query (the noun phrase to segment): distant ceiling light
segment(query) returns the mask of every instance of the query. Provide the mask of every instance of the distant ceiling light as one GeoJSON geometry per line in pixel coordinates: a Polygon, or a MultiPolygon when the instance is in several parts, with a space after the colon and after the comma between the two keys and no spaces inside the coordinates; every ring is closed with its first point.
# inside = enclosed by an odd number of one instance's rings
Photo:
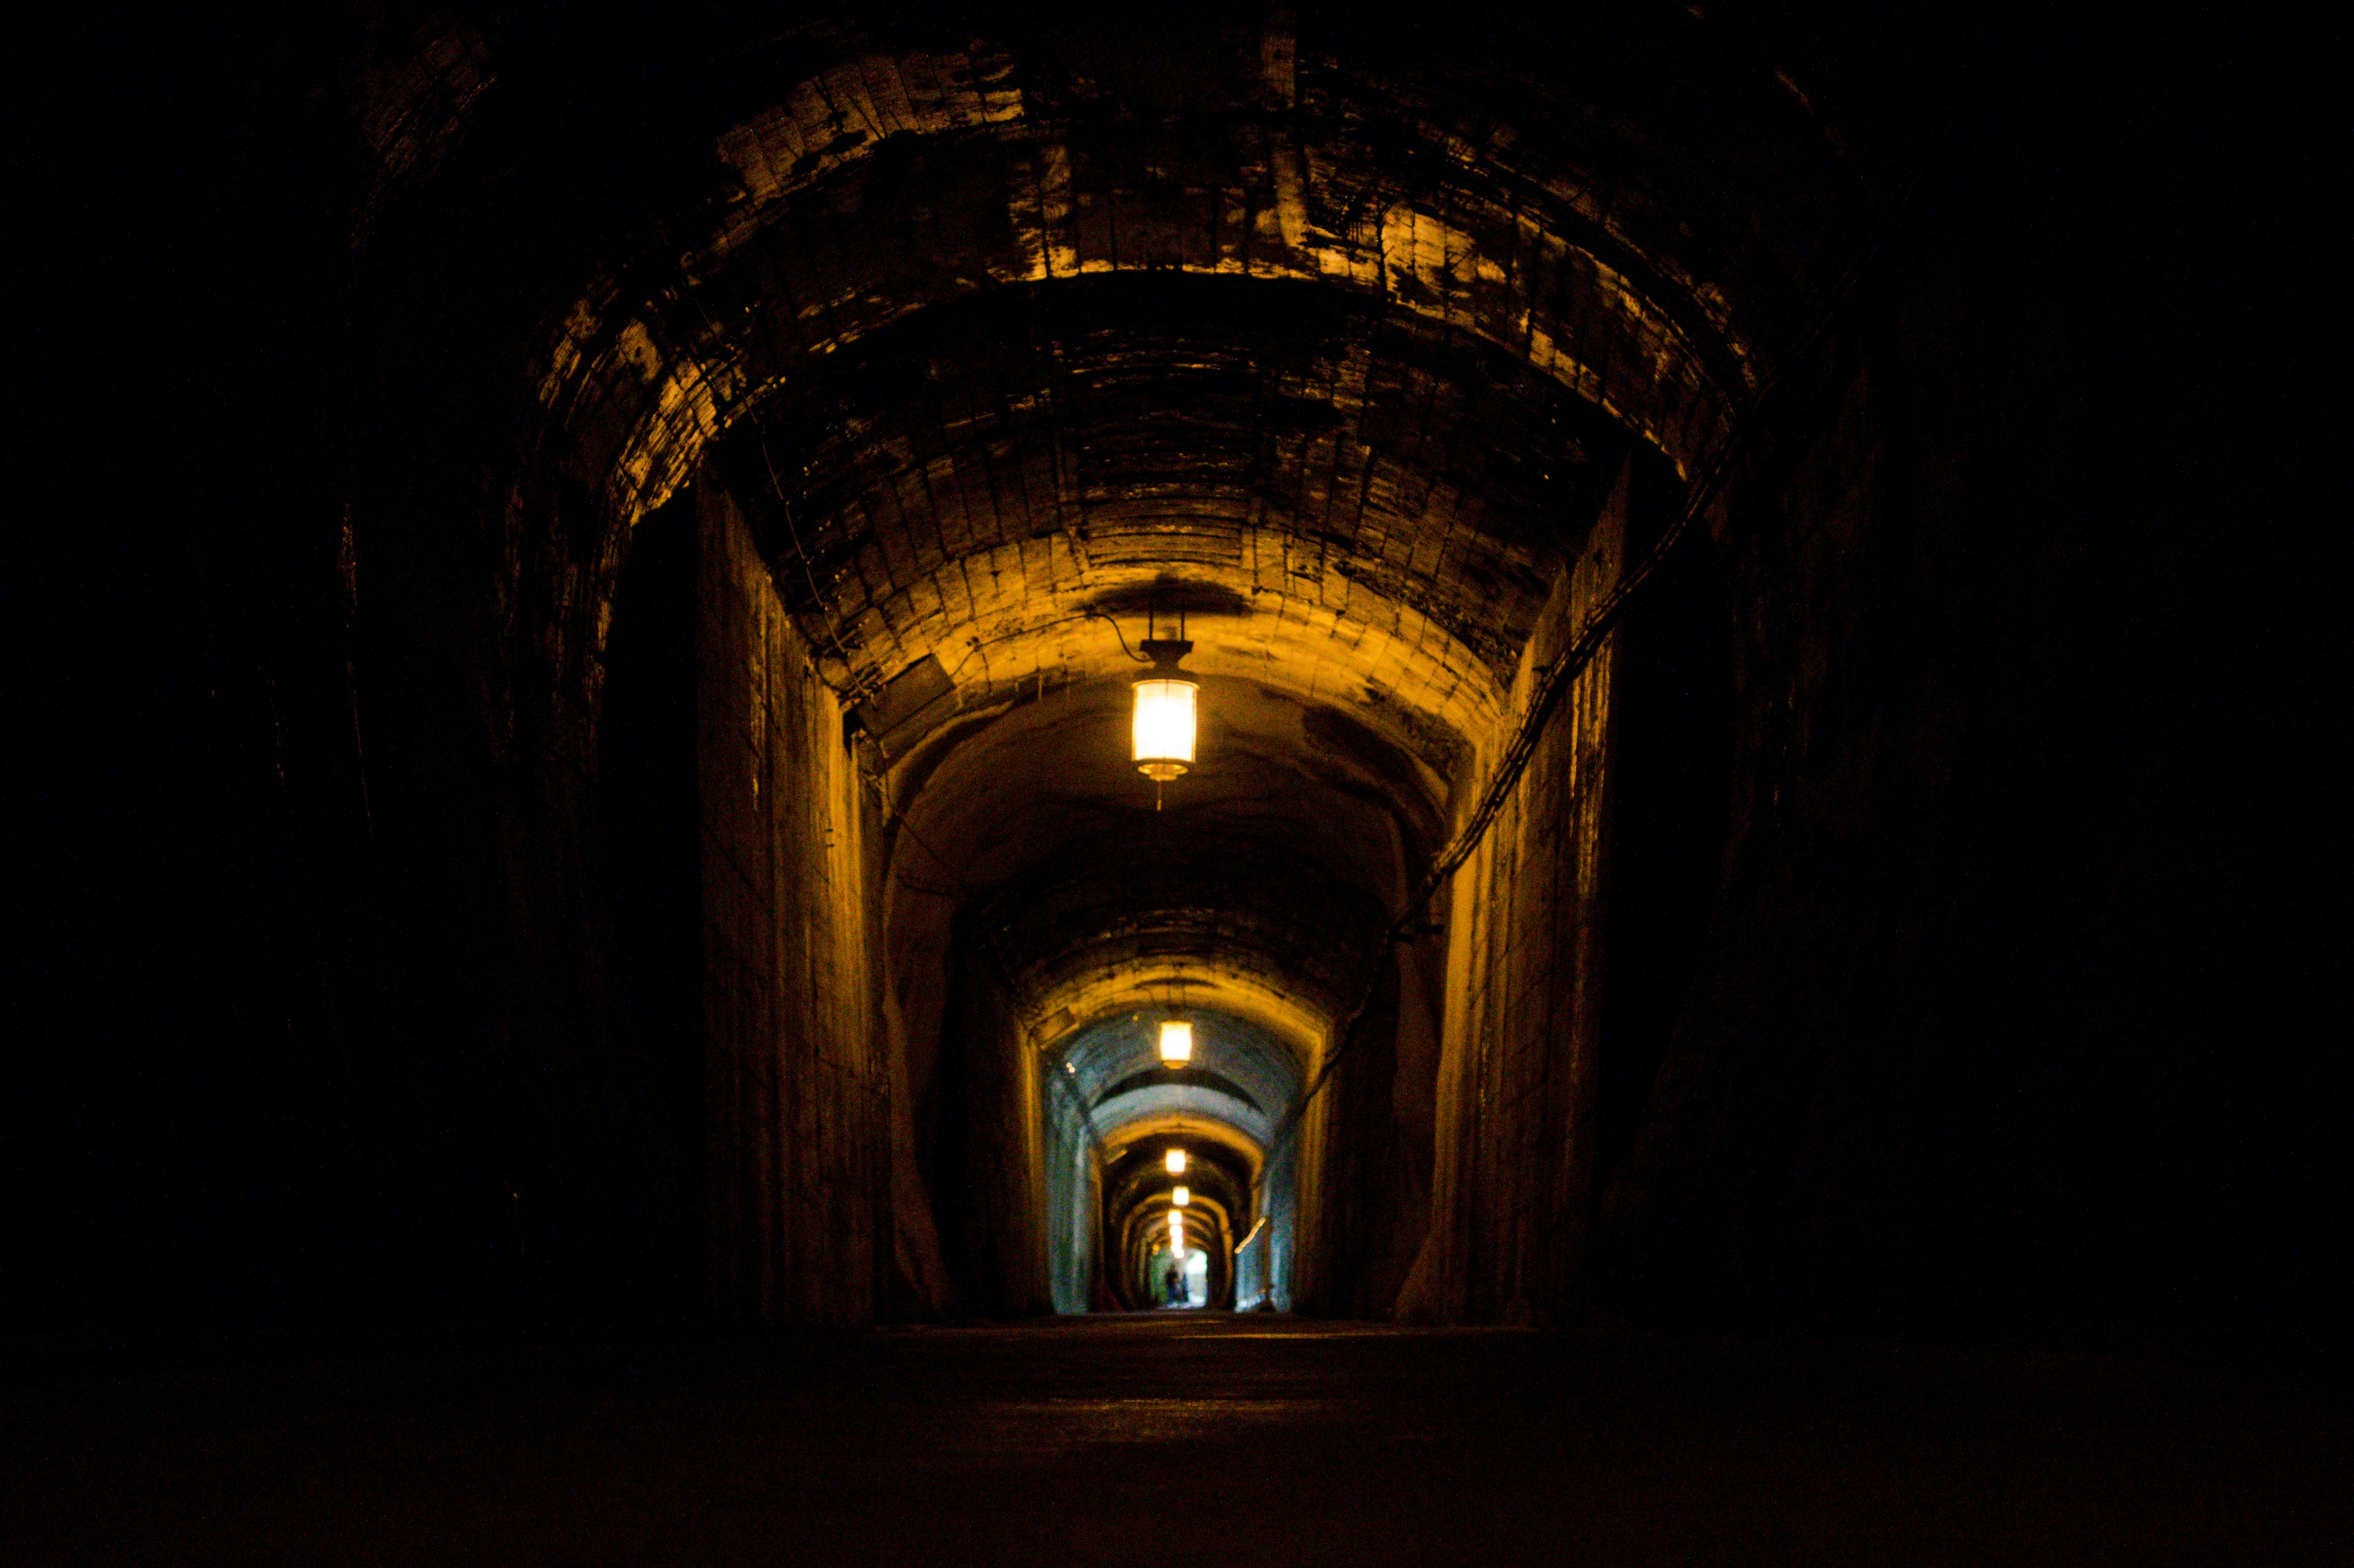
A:
{"type": "Polygon", "coordinates": [[[1179,661],[1193,648],[1192,641],[1182,640],[1147,639],[1140,647],[1155,666],[1153,674],[1135,682],[1132,735],[1133,759],[1137,768],[1158,786],[1182,776],[1194,763],[1196,753],[1196,714],[1197,683],[1180,673],[1179,661]]]}
{"type": "Polygon", "coordinates": [[[1190,1189],[1183,1185],[1178,1185],[1172,1190],[1172,1203],[1180,1209],[1188,1206],[1190,1202],[1190,1189]]]}
{"type": "Polygon", "coordinates": [[[1178,1258],[1182,1258],[1185,1253],[1185,1236],[1182,1213],[1172,1209],[1169,1217],[1171,1250],[1178,1258]]]}
{"type": "Polygon", "coordinates": [[[1189,1020],[1169,1019],[1161,1022],[1158,1047],[1160,1058],[1166,1066],[1177,1066],[1189,1063],[1193,1049],[1193,1027],[1189,1020]]]}
{"type": "Polygon", "coordinates": [[[1174,1175],[1182,1175],[1187,1169],[1188,1158],[1187,1151],[1181,1148],[1172,1148],[1167,1150],[1165,1157],[1165,1167],[1168,1173],[1174,1175]]]}

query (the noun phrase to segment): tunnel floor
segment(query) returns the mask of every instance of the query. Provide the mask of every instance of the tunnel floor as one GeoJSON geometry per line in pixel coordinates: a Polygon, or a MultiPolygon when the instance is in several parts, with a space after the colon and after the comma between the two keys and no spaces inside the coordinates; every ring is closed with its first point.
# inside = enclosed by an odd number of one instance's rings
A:
{"type": "Polygon", "coordinates": [[[139,1364],[52,1343],[14,1347],[0,1436],[9,1461],[0,1525],[14,1563],[2228,1563],[2348,1562],[2354,1449],[2343,1407],[2323,1394],[2129,1362],[1853,1349],[1771,1349],[1505,1332],[1394,1330],[1208,1313],[636,1348],[561,1348],[139,1364]]]}

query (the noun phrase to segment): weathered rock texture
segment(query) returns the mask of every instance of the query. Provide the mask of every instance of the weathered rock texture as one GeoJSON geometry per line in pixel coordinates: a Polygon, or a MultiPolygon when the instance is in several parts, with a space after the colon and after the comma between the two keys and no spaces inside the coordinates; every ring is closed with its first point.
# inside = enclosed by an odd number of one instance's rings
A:
{"type": "MultiPolygon", "coordinates": [[[[1567,1305],[1594,1208],[1595,1106],[1602,1038],[1610,734],[1616,647],[1610,639],[1564,696],[1511,798],[1453,889],[1433,1229],[1406,1310],[1418,1316],[1522,1322],[1558,1318],[1567,1305]]],[[[1511,709],[1484,761],[1492,770],[1542,680],[1618,580],[1625,565],[1629,478],[1624,472],[1578,557],[1563,575],[1526,648],[1511,709]]]]}
{"type": "Polygon", "coordinates": [[[875,1317],[879,1273],[893,1253],[889,1171],[890,1077],[885,1066],[878,940],[870,924],[877,876],[875,802],[843,742],[842,713],[783,609],[737,512],[724,493],[705,491],[698,506],[697,706],[705,1075],[714,1302],[725,1315],[758,1322],[858,1323],[875,1317]]]}

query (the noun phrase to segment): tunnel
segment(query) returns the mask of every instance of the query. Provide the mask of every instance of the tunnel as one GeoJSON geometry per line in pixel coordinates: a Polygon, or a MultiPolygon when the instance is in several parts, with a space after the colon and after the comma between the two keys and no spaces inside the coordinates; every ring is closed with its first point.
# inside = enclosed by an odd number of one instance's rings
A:
{"type": "MultiPolygon", "coordinates": [[[[862,1072],[889,1086],[893,1203],[917,1201],[905,1280],[944,1309],[1024,1313],[1133,1298],[1122,1157],[1142,1139],[1194,1128],[1212,1169],[1241,1160],[1201,1217],[1229,1291],[1235,1244],[1259,1234],[1260,1298],[1386,1308],[1404,1284],[1430,1221],[1444,1018],[1509,987],[1511,1007],[1597,1013],[1613,647],[1584,675],[1543,788],[1567,787],[1565,819],[1512,824],[1511,871],[1563,933],[1553,951],[1514,958],[1433,869],[1557,649],[1609,591],[1628,548],[1668,529],[1684,490],[1672,459],[1493,344],[1283,277],[1260,282],[1174,270],[1131,281],[1107,270],[924,309],[831,355],[798,408],[793,372],[758,374],[784,387],[706,440],[690,477],[630,525],[604,635],[621,674],[640,646],[673,649],[672,691],[611,687],[597,742],[613,772],[669,768],[677,782],[606,812],[620,855],[687,837],[664,813],[695,812],[700,864],[668,874],[703,918],[703,977],[647,1008],[695,1006],[719,1084],[712,1157],[765,1164],[789,1113],[762,1079],[777,1008],[799,1006],[824,1127],[855,1124],[862,1072]],[[1192,687],[1198,732],[1180,777],[1148,780],[1129,757],[1143,653],[1160,631],[1192,687]],[[1158,1062],[1149,1037],[1172,1019],[1191,1031],[1191,1059],[1158,1062]]],[[[1642,629],[1692,680],[1646,715],[1645,765],[1699,775],[1643,826],[1684,879],[1654,895],[1696,904],[1723,833],[1732,651],[1698,544],[1679,582],[1648,606],[1642,629]]],[[[1526,1041],[1589,1082],[1538,1109],[1524,1136],[1558,1138],[1594,1101],[1596,1044],[1526,1041]]],[[[784,1214],[750,1192],[727,1221],[754,1252],[738,1286],[756,1303],[784,1214]]]]}
{"type": "MultiPolygon", "coordinates": [[[[12,540],[11,1022],[0,1340],[98,1366],[71,1421],[112,1421],[119,1356],[419,1356],[415,1387],[552,1414],[444,1444],[497,1467],[584,1414],[560,1358],[597,1355],[622,1392],[709,1377],[708,1442],[622,1423],[513,1482],[550,1520],[634,1506],[637,1470],[709,1462],[717,1509],[892,1510],[885,1481],[1013,1542],[1029,1508],[1170,1509],[1186,1531],[1321,1563],[1392,1515],[1434,1561],[1621,1505],[1649,1561],[1720,1561],[1682,1536],[1789,1508],[1883,1510],[1890,1540],[1993,1492],[1915,1487],[1903,1455],[2009,1477],[2068,1422],[2005,1425],[2094,1356],[2300,1376],[2341,1363],[2348,1292],[2336,715],[2336,296],[2312,153],[2338,133],[2289,22],[1787,3],[1002,5],[334,4],[43,36],[20,166],[31,175],[12,540]]],[[[76,1497],[72,1454],[247,1464],[246,1438],[170,1447],[175,1414],[72,1431],[24,1496],[76,1497]]],[[[2205,1450],[2139,1487],[2168,1506],[2297,1470],[2205,1450]]],[[[2117,1454],[2259,1429],[2116,1415],[2117,1454]]]]}
{"type": "MultiPolygon", "coordinates": [[[[675,1040],[700,1035],[717,1276],[728,1311],[871,1312],[870,1269],[926,1311],[1015,1316],[1140,1305],[1155,1268],[1139,1249],[1193,1226],[1220,1302],[1528,1321],[1559,1308],[1592,1207],[1606,1055],[1618,1097],[1638,1103],[1663,1044],[1638,1023],[1602,1040],[1613,839],[1662,917],[1636,942],[1653,989],[1681,985],[1730,809],[1734,637],[1704,513],[1738,408],[1757,392],[1766,344],[1819,305],[1887,195],[1842,175],[1801,126],[1759,111],[1834,211],[1791,256],[1744,253],[1744,317],[1666,245],[1620,234],[1536,152],[1465,162],[1436,122],[1407,125],[1352,62],[1302,87],[1288,19],[1196,47],[1182,110],[1144,108],[1169,82],[1098,86],[1086,31],[954,54],[861,30],[795,44],[796,85],[716,133],[724,195],[702,195],[695,238],[617,295],[567,305],[535,390],[537,432],[510,503],[519,601],[546,605],[568,668],[550,675],[600,774],[669,770],[673,787],[594,806],[619,859],[666,842],[696,860],[642,871],[701,910],[701,972],[644,1005],[675,1040]],[[1129,751],[1152,649],[1194,704],[1183,763],[1147,779],[1129,751]],[[1205,1176],[1172,1232],[1168,1192],[1128,1170],[1153,1140],[1184,1134],[1205,1176]],[[1621,631],[1575,650],[1636,575],[1674,548],[1675,565],[1621,631]],[[634,648],[671,650],[668,690],[629,688],[634,648]],[[1146,1037],[1172,1020],[1193,1032],[1190,1061],[1156,1062],[1146,1037]],[[1640,692],[1621,657],[1675,669],[1674,688],[1640,692]],[[1645,804],[1613,813],[1621,768],[1645,804]]],[[[1523,134],[1484,107],[1490,145],[1523,134]]]]}

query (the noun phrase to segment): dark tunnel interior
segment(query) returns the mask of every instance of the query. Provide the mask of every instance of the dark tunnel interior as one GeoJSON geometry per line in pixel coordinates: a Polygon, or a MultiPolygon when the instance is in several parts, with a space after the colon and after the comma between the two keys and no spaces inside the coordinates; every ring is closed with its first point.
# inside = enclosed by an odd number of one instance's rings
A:
{"type": "Polygon", "coordinates": [[[2335,707],[2339,587],[2316,548],[2342,514],[2338,395],[2317,392],[2314,147],[2331,140],[2294,26],[1802,5],[1023,6],[849,4],[693,8],[374,4],[164,24],[131,41],[57,34],[27,155],[41,235],[26,376],[55,379],[20,434],[11,1026],[26,1058],[11,1095],[0,1331],[22,1339],[704,1338],[1063,1322],[1068,1334],[1310,1334],[1309,1323],[2150,1357],[2340,1378],[2349,1302],[2335,707]]]}

